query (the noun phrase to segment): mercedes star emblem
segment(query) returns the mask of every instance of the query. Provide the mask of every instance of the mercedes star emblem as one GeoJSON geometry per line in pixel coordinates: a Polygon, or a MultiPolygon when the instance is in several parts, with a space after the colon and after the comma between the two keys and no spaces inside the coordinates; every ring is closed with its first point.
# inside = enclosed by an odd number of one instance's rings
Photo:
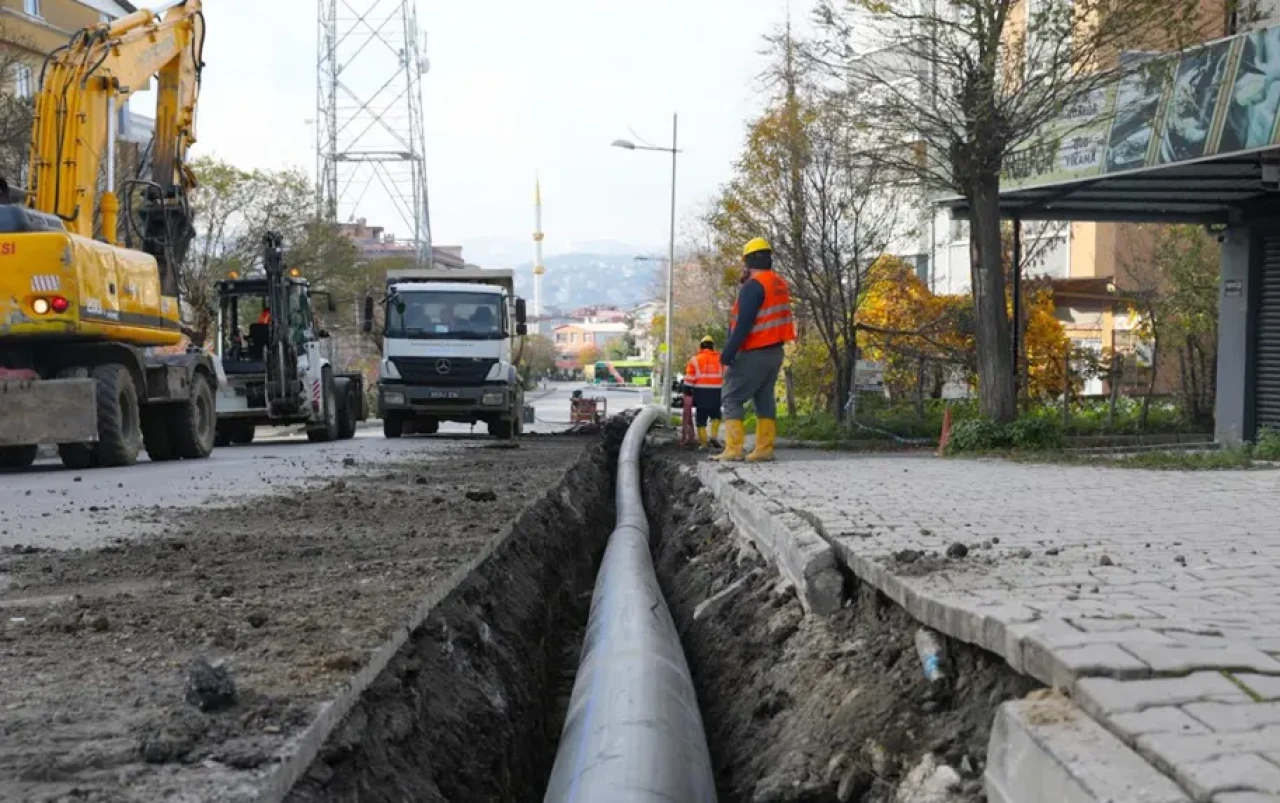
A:
{"type": "Polygon", "coordinates": [[[450,373],[452,368],[450,360],[445,359],[441,359],[436,362],[435,368],[438,374],[444,375],[450,373]]]}

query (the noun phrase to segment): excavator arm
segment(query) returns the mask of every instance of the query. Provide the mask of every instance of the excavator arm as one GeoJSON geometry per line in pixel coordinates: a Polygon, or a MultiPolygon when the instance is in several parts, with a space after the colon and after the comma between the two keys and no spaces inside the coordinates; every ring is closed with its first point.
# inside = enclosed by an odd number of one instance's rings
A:
{"type": "MultiPolygon", "coordinates": [[[[115,193],[115,142],[118,113],[123,101],[158,77],[155,132],[152,148],[152,179],[142,187],[143,204],[135,212],[128,203],[126,222],[138,236],[140,249],[157,259],[163,296],[177,297],[178,271],[194,233],[187,197],[196,182],[184,159],[195,138],[195,122],[205,29],[201,0],[173,0],[158,10],[139,10],[111,23],[87,28],[47,57],[35,106],[28,206],[61,217],[69,231],[93,239],[96,220],[100,212],[102,240],[116,243],[120,202],[115,193]],[[106,168],[106,188],[99,184],[104,160],[106,168]]],[[[131,199],[136,182],[125,195],[131,199]]]]}

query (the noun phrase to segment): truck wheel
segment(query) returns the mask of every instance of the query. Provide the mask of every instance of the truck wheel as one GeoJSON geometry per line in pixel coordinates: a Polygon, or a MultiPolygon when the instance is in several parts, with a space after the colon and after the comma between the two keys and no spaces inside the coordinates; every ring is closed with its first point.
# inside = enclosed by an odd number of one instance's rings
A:
{"type": "Polygon", "coordinates": [[[490,435],[504,440],[512,439],[515,435],[515,422],[508,419],[498,419],[488,424],[488,431],[490,435]]]}
{"type": "Polygon", "coordinates": [[[249,445],[254,441],[256,433],[256,425],[246,423],[238,425],[231,430],[229,438],[231,443],[238,445],[249,445]]]}
{"type": "Polygon", "coordinates": [[[324,369],[322,382],[323,394],[322,401],[324,417],[324,423],[320,426],[307,431],[308,439],[313,442],[328,442],[338,439],[339,433],[338,400],[334,378],[329,369],[324,369]]]}
{"type": "Polygon", "coordinates": [[[142,432],[144,445],[149,458],[153,462],[171,461],[178,457],[173,441],[172,432],[172,419],[174,412],[172,405],[149,407],[142,415],[142,432]]]}
{"type": "Polygon", "coordinates": [[[353,438],[356,432],[359,401],[350,382],[346,381],[339,384],[338,425],[338,438],[344,440],[353,438]]]}
{"type": "Polygon", "coordinates": [[[35,462],[39,448],[37,444],[5,447],[0,448],[0,469],[23,469],[28,468],[35,462]]]}
{"type": "Polygon", "coordinates": [[[179,456],[186,459],[197,459],[208,458],[215,446],[217,425],[213,389],[207,378],[201,374],[194,374],[189,398],[178,406],[174,418],[174,441],[179,456]]]}
{"type": "Polygon", "coordinates": [[[142,447],[142,437],[137,389],[128,371],[122,364],[108,363],[92,368],[91,375],[97,383],[97,404],[99,439],[93,450],[101,467],[133,466],[142,447]]]}
{"type": "Polygon", "coordinates": [[[404,422],[402,417],[398,413],[386,412],[383,418],[383,429],[384,437],[390,439],[397,439],[402,436],[404,428],[404,422]]]}

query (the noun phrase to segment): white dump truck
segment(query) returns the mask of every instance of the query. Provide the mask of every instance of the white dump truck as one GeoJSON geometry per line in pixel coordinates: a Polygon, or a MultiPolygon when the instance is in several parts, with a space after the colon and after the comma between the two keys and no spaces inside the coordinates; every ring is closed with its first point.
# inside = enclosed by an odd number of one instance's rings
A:
{"type": "MultiPolygon", "coordinates": [[[[515,296],[513,271],[468,268],[390,270],[387,277],[377,406],[388,439],[410,433],[435,434],[441,422],[484,423],[491,435],[507,440],[521,434],[524,393],[517,365],[520,338],[527,333],[525,301],[515,296]]],[[[363,322],[366,332],[375,327],[375,298],[366,297],[363,322]]]]}

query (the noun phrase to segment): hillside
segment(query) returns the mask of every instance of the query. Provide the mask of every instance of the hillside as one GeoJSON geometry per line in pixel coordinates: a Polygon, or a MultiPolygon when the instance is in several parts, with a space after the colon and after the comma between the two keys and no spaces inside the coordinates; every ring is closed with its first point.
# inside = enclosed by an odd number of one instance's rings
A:
{"type": "MultiPolygon", "coordinates": [[[[547,308],[565,311],[588,305],[611,305],[626,309],[650,300],[657,292],[661,275],[661,263],[635,261],[632,255],[614,255],[591,253],[569,253],[545,258],[547,273],[543,278],[544,304],[547,308]]],[[[517,293],[531,302],[534,294],[532,262],[515,266],[517,293]]]]}

